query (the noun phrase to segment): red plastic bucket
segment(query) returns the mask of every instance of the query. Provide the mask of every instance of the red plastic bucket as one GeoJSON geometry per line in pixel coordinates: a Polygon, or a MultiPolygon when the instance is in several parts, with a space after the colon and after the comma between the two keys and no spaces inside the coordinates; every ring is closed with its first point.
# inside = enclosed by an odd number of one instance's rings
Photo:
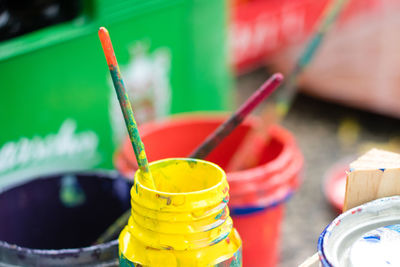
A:
{"type": "MultiPolygon", "coordinates": [[[[253,168],[236,172],[228,172],[227,175],[230,186],[230,207],[235,226],[239,232],[243,241],[243,260],[244,266],[256,267],[275,266],[278,260],[280,233],[280,227],[284,210],[283,204],[299,186],[299,176],[303,163],[303,158],[292,135],[280,126],[274,125],[269,130],[269,142],[256,138],[253,143],[261,149],[259,165],[253,168]]],[[[185,157],[217,127],[227,118],[221,115],[184,115],[170,118],[162,121],[152,122],[142,125],[139,130],[144,143],[149,161],[172,157],[185,157]]],[[[252,128],[258,128],[259,120],[250,117],[244,122],[211,153],[206,159],[219,165],[223,168],[227,166],[228,162],[252,128]]],[[[114,161],[117,169],[127,177],[133,177],[134,171],[137,167],[134,157],[134,153],[128,137],[116,155],[114,161]]]]}
{"type": "Polygon", "coordinates": [[[284,205],[277,205],[274,207],[264,209],[257,212],[253,212],[246,214],[238,214],[236,213],[231,215],[234,221],[234,225],[241,237],[243,242],[243,258],[244,266],[252,267],[260,266],[269,267],[276,266],[279,259],[280,236],[281,228],[281,222],[283,218],[284,210],[284,205]]]}

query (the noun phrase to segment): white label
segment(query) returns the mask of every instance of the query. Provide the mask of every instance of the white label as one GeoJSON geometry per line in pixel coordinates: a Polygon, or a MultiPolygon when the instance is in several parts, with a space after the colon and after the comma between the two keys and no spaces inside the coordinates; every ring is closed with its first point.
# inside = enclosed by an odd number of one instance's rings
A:
{"type": "Polygon", "coordinates": [[[72,119],[67,119],[61,125],[57,133],[51,133],[44,136],[40,136],[36,135],[31,138],[22,137],[17,141],[6,142],[0,149],[0,185],[4,184],[7,179],[2,176],[17,177],[24,173],[23,176],[36,174],[45,173],[51,170],[80,169],[86,169],[94,166],[99,163],[101,159],[97,151],[99,139],[95,132],[89,131],[76,132],[76,121],[72,119]]]}

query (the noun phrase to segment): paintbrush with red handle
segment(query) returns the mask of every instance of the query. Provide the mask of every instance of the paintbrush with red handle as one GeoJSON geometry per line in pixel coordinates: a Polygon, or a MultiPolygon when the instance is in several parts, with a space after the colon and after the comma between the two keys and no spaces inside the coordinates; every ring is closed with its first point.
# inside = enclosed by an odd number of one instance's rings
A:
{"type": "Polygon", "coordinates": [[[268,133],[268,129],[271,124],[280,122],[285,116],[289,110],[291,104],[296,94],[296,87],[298,78],[310,63],[315,56],[317,51],[321,44],[326,34],[335,22],[346,4],[350,0],[332,0],[325,9],[317,26],[311,38],[306,45],[295,65],[289,74],[284,84],[280,90],[276,101],[267,106],[262,113],[262,120],[263,120],[261,129],[251,133],[249,133],[231,160],[226,169],[231,171],[235,171],[241,169],[245,169],[258,164],[259,162],[261,150],[254,149],[254,138],[258,136],[264,139],[264,144],[267,144],[269,140],[268,133]]]}
{"type": "Polygon", "coordinates": [[[240,106],[238,110],[205,139],[205,141],[196,148],[189,156],[191,158],[196,158],[203,159],[218,145],[229,135],[234,131],[237,127],[250,113],[255,108],[279,86],[283,79],[283,75],[279,73],[275,73],[255,92],[240,106]]]}
{"type": "Polygon", "coordinates": [[[244,138],[230,160],[226,168],[227,171],[238,171],[243,169],[247,169],[258,165],[261,158],[261,154],[269,141],[269,137],[268,130],[270,126],[276,123],[276,117],[272,109],[267,107],[262,112],[261,117],[261,121],[260,126],[255,129],[251,129],[244,138]],[[261,145],[256,145],[255,139],[262,140],[261,145]]]}

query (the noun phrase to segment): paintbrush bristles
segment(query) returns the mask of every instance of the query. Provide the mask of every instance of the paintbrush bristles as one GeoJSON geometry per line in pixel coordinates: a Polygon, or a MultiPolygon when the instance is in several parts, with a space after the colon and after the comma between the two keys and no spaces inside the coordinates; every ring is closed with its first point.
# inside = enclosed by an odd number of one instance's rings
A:
{"type": "Polygon", "coordinates": [[[155,188],[154,182],[149,169],[149,166],[145,151],[143,142],[141,140],[130,102],[129,97],[126,91],[119,67],[116,59],[114,51],[109,34],[106,28],[101,27],[98,32],[101,43],[106,59],[121,108],[132,145],[136,158],[138,165],[140,169],[143,173],[142,178],[145,185],[151,188],[155,188]]]}

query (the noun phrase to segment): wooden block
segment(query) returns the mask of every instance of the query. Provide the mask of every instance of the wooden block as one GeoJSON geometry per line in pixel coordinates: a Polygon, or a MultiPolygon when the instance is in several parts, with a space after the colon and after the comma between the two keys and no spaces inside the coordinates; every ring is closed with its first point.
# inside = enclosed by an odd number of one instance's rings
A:
{"type": "Polygon", "coordinates": [[[347,174],[345,200],[343,210],[343,212],[354,207],[379,198],[397,195],[400,195],[400,154],[390,152],[376,149],[372,149],[350,164],[350,170],[347,174]]]}

